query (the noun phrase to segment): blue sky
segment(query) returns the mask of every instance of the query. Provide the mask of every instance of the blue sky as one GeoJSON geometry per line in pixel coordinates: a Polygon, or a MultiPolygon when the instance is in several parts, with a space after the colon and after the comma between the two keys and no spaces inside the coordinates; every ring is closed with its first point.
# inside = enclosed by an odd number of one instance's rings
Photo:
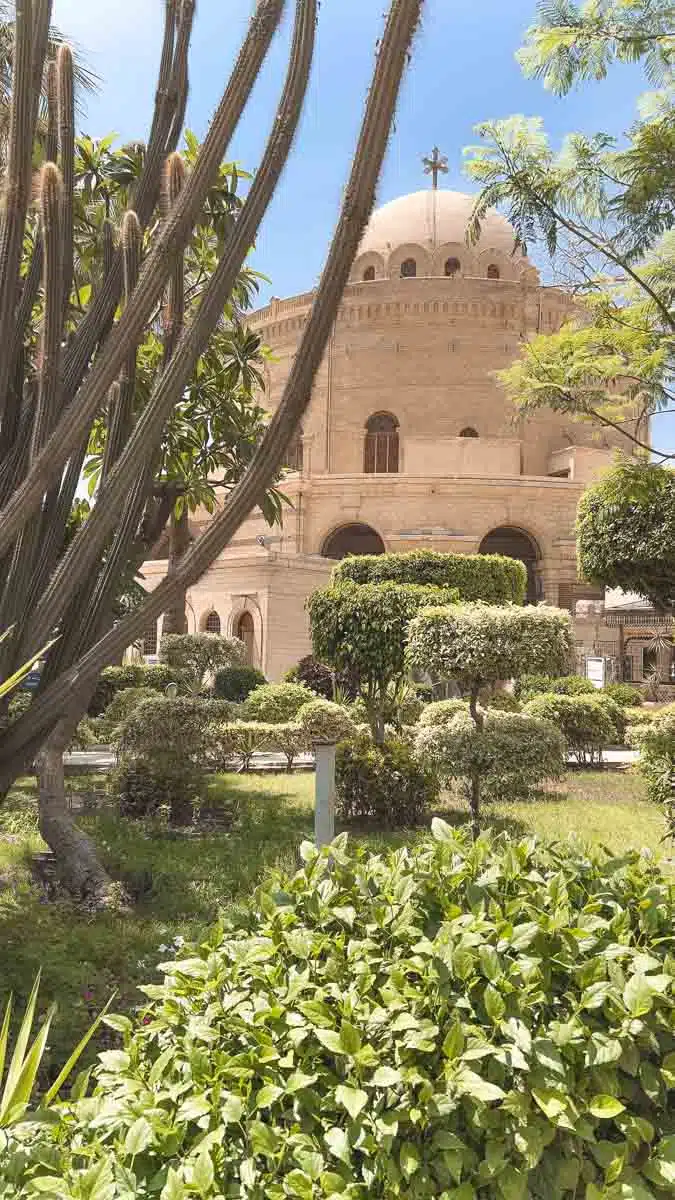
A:
{"type": "MultiPolygon", "coordinates": [[[[636,98],[645,85],[636,67],[613,68],[605,82],[588,84],[561,100],[548,94],[539,82],[524,80],[514,56],[535,10],[535,0],[427,0],[425,15],[405,82],[379,191],[379,203],[428,185],[420,160],[436,143],[448,157],[450,170],[442,185],[470,191],[462,172],[462,148],[475,140],[472,127],[481,120],[517,113],[542,116],[554,143],[570,130],[603,130],[620,135],[634,118],[636,98]]],[[[272,280],[264,295],[287,296],[314,286],[334,227],[361,117],[376,41],[382,29],[385,0],[321,0],[316,58],[310,92],[295,149],[259,236],[254,262],[272,280]]],[[[99,95],[89,101],[80,126],[95,137],[114,130],[122,140],[147,136],[162,29],[163,0],[54,0],[54,22],[80,45],[103,82],[99,95]]],[[[254,0],[198,0],[191,55],[191,85],[186,123],[202,136],[252,12],[254,0]]],[[[230,154],[244,166],[253,169],[260,157],[283,78],[293,4],[288,0],[288,16],[258,83],[230,154]]]]}

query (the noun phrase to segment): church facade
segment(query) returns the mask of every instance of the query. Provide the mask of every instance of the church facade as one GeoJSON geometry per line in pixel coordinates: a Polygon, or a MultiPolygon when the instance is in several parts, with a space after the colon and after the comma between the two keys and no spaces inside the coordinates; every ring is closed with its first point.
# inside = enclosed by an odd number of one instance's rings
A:
{"type": "MultiPolygon", "coordinates": [[[[310,592],[328,582],[333,562],[348,553],[373,553],[424,548],[462,553],[501,552],[520,558],[528,569],[528,601],[546,601],[575,611],[577,602],[599,600],[603,593],[578,580],[574,536],[575,509],[583,489],[611,459],[621,436],[550,412],[519,418],[493,375],[517,357],[520,343],[538,331],[553,332],[568,318],[574,302],[562,289],[542,286],[537,270],[515,247],[512,226],[494,210],[486,216],[478,245],[468,249],[464,235],[473,197],[432,187],[398,199],[375,211],[365,232],[315,385],[302,430],[288,454],[289,471],[281,486],[290,501],[281,528],[267,527],[260,513],[254,513],[188,596],[189,627],[242,637],[249,661],[275,680],[311,649],[305,602],[310,592]]],[[[312,304],[313,292],[272,301],[249,319],[273,354],[266,366],[266,407],[272,412],[280,398],[312,304]]],[[[158,558],[143,565],[144,586],[151,588],[166,574],[167,562],[158,558]]],[[[583,619],[577,627],[580,653],[594,623],[583,619]]],[[[150,656],[156,651],[157,630],[148,630],[143,650],[150,656]]],[[[190,522],[195,534],[211,519],[199,511],[190,522]]]]}

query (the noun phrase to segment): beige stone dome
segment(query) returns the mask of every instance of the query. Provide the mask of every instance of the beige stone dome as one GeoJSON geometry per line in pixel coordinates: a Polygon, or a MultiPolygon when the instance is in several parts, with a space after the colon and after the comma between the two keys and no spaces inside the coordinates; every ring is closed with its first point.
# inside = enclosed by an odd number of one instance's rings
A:
{"type": "MultiPolygon", "coordinates": [[[[358,251],[359,256],[374,252],[386,259],[398,246],[416,244],[428,248],[465,241],[467,225],[476,196],[456,191],[429,188],[393,200],[373,212],[358,251]]],[[[479,252],[484,247],[492,247],[509,256],[513,253],[515,241],[514,230],[508,221],[492,208],[483,220],[481,237],[477,248],[479,252]]]]}

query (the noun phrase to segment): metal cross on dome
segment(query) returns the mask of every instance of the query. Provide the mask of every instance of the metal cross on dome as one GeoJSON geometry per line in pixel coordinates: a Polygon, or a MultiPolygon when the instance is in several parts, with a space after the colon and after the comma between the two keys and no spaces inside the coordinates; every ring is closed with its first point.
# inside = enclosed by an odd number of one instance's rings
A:
{"type": "Polygon", "coordinates": [[[432,176],[432,185],[435,191],[438,187],[438,177],[439,173],[448,174],[448,160],[446,156],[440,154],[439,148],[434,146],[431,156],[424,156],[422,160],[425,170],[424,174],[432,176]]]}

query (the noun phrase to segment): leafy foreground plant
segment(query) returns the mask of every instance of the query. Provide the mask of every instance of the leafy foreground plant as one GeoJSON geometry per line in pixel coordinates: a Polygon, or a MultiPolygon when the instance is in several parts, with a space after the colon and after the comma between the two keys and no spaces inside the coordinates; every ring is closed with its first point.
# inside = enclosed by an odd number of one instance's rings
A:
{"type": "Polygon", "coordinates": [[[114,1017],[125,1048],[101,1054],[93,1097],[53,1107],[53,1126],[18,1128],[0,1166],[4,1195],[212,1197],[327,1197],[560,1198],[665,1200],[675,1179],[675,1138],[667,1091],[675,1086],[675,1039],[673,1025],[673,896],[654,863],[634,853],[613,860],[600,850],[589,856],[569,844],[544,846],[532,838],[515,843],[481,837],[476,843],[437,820],[433,840],[383,856],[352,850],[343,835],[321,854],[305,842],[298,874],[258,890],[254,911],[217,930],[193,957],[163,965],[165,982],[145,989],[151,1000],[143,1025],[114,1017]]]}

